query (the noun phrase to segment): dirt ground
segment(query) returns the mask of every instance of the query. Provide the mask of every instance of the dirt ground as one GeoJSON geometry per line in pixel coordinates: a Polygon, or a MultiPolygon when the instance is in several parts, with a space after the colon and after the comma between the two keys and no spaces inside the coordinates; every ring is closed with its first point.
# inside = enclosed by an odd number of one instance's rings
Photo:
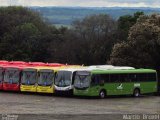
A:
{"type": "MultiPolygon", "coordinates": [[[[47,119],[54,120],[59,120],[63,119],[68,120],[72,119],[72,120],[76,119],[77,120],[85,120],[90,119],[95,120],[100,119],[98,120],[109,118],[106,120],[119,119],[123,118],[124,120],[123,115],[128,114],[159,114],[160,116],[160,96],[142,96],[138,98],[131,97],[127,96],[109,97],[108,97],[104,99],[80,97],[64,97],[49,95],[31,94],[3,92],[0,92],[0,113],[2,114],[2,118],[8,115],[18,115],[18,120],[20,119],[26,120],[30,119],[37,120],[35,119],[43,120],[47,119]]],[[[13,116],[7,116],[10,117],[15,117],[13,116]]]]}

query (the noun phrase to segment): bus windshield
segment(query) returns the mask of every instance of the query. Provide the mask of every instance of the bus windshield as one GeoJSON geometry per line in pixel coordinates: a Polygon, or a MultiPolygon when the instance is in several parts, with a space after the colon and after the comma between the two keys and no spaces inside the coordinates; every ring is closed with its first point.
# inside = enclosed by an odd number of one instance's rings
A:
{"type": "Polygon", "coordinates": [[[55,78],[55,85],[60,87],[64,87],[69,86],[72,84],[72,72],[70,71],[58,71],[55,78]]]}
{"type": "Polygon", "coordinates": [[[7,83],[12,83],[10,84],[15,83],[19,83],[19,77],[20,79],[19,72],[18,70],[7,70],[5,73],[5,77],[4,82],[7,83]]]}
{"type": "Polygon", "coordinates": [[[27,85],[34,85],[36,82],[36,71],[24,71],[23,73],[22,84],[27,85]]]}
{"type": "Polygon", "coordinates": [[[89,74],[85,74],[87,73],[83,74],[84,73],[81,74],[80,75],[79,73],[75,75],[74,87],[77,88],[81,89],[88,88],[90,84],[91,79],[91,75],[89,74]]]}
{"type": "Polygon", "coordinates": [[[49,86],[53,84],[53,79],[54,81],[53,77],[54,79],[54,73],[52,72],[40,72],[40,76],[38,81],[38,85],[45,86],[49,86]]]}

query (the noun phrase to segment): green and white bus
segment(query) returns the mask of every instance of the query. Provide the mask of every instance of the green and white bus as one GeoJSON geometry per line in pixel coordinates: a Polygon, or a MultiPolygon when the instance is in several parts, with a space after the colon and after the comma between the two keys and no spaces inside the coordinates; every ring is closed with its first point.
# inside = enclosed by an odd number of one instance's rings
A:
{"type": "Polygon", "coordinates": [[[55,79],[54,81],[55,93],[62,94],[62,93],[66,93],[70,95],[74,94],[73,93],[73,89],[74,85],[73,87],[74,82],[74,78],[76,71],[81,70],[87,70],[87,67],[83,67],[81,68],[68,68],[60,69],[60,70],[56,72],[55,79]]]}
{"type": "Polygon", "coordinates": [[[133,95],[136,97],[140,96],[140,94],[144,94],[157,92],[157,74],[155,70],[149,69],[123,69],[119,68],[121,69],[110,69],[103,70],[105,69],[99,70],[93,70],[77,71],[75,75],[74,86],[74,95],[83,96],[100,96],[98,97],[103,98],[107,95],[133,95]]]}

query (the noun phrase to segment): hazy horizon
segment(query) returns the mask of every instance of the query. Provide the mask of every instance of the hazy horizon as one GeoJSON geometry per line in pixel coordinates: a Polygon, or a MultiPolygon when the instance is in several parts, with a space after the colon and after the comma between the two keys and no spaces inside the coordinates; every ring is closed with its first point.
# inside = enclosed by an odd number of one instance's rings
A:
{"type": "Polygon", "coordinates": [[[0,6],[24,6],[31,7],[29,6],[42,7],[143,7],[156,8],[160,8],[160,0],[139,0],[141,1],[137,0],[91,0],[93,1],[89,0],[26,0],[0,0],[0,6]]]}

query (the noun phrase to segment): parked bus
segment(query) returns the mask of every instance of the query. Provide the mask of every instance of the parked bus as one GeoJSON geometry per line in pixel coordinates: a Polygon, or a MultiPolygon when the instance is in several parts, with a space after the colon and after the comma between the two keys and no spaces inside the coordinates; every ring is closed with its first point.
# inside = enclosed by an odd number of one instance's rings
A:
{"type": "Polygon", "coordinates": [[[23,69],[22,72],[21,84],[20,89],[22,92],[36,92],[37,86],[37,77],[38,79],[37,69],[33,67],[27,67],[23,69]]]}
{"type": "Polygon", "coordinates": [[[21,76],[21,72],[23,68],[23,66],[11,66],[7,65],[9,66],[4,66],[5,73],[4,74],[3,86],[3,90],[10,91],[20,91],[20,84],[21,76]]]}
{"type": "Polygon", "coordinates": [[[113,70],[113,66],[109,65],[99,65],[89,66],[85,67],[77,65],[71,65],[68,67],[60,70],[56,73],[55,80],[55,91],[57,94],[61,94],[65,93],[71,95],[73,94],[73,90],[74,78],[76,71],[81,70],[86,70],[97,69],[101,69],[103,68],[108,69],[112,68],[113,70]]]}
{"type": "Polygon", "coordinates": [[[38,74],[39,78],[38,76],[38,80],[37,84],[38,82],[37,91],[39,93],[54,93],[54,82],[55,70],[56,72],[59,68],[60,70],[60,67],[51,67],[53,68],[49,67],[39,67],[38,70],[39,76],[38,74]]]}
{"type": "Polygon", "coordinates": [[[72,69],[72,67],[62,69],[57,72],[55,76],[54,87],[55,85],[55,92],[58,94],[66,93],[70,95],[74,94],[73,93],[73,90],[74,78],[76,71],[81,70],[83,70],[87,68],[85,67],[79,67],[79,65],[76,69],[75,65],[72,69]]]}
{"type": "Polygon", "coordinates": [[[3,65],[10,63],[9,62],[5,60],[0,60],[0,64],[3,65]]]}
{"type": "Polygon", "coordinates": [[[107,95],[133,95],[136,97],[140,96],[140,94],[152,93],[157,92],[157,74],[155,70],[149,69],[123,69],[125,70],[117,69],[113,69],[111,70],[94,70],[78,71],[76,72],[74,84],[74,95],[94,96],[100,96],[98,97],[103,98],[107,95]]]}
{"type": "Polygon", "coordinates": [[[55,63],[47,63],[46,65],[49,67],[58,67],[65,66],[65,64],[55,63]]]}
{"type": "Polygon", "coordinates": [[[4,74],[4,70],[3,66],[0,66],[0,90],[4,89],[3,88],[3,82],[4,74]]]}
{"type": "Polygon", "coordinates": [[[40,66],[47,66],[46,63],[40,62],[29,62],[28,64],[31,66],[35,67],[40,66]]]}
{"type": "Polygon", "coordinates": [[[28,63],[23,61],[10,61],[9,64],[12,65],[16,66],[23,65],[28,65],[28,63]]]}
{"type": "Polygon", "coordinates": [[[76,69],[62,69],[64,70],[59,70],[56,74],[54,84],[55,88],[55,92],[58,93],[67,92],[65,93],[69,92],[67,93],[71,94],[73,93],[73,80],[74,72],[78,70],[76,69]]]}

